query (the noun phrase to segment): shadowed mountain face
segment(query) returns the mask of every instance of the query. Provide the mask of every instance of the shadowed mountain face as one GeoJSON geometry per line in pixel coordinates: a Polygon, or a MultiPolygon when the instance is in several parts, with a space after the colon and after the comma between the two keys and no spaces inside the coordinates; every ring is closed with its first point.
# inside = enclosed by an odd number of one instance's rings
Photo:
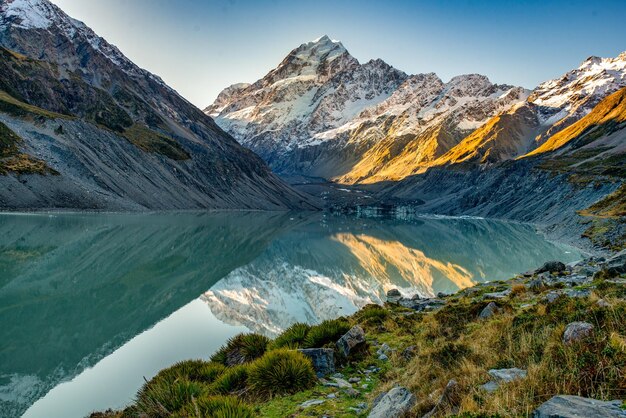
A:
{"type": "Polygon", "coordinates": [[[286,215],[242,212],[234,214],[120,215],[3,215],[0,220],[0,416],[15,416],[60,381],[71,377],[89,367],[127,341],[193,300],[234,269],[251,262],[288,223],[286,215]]]}
{"type": "Polygon", "coordinates": [[[241,146],[198,109],[188,102],[156,76],[136,66],[114,46],[98,36],[84,24],[71,18],[47,0],[7,0],[0,3],[0,142],[5,144],[7,135],[12,141],[11,147],[0,149],[0,208],[190,209],[201,208],[274,209],[311,208],[306,198],[293,191],[272,174],[260,158],[241,146]]]}

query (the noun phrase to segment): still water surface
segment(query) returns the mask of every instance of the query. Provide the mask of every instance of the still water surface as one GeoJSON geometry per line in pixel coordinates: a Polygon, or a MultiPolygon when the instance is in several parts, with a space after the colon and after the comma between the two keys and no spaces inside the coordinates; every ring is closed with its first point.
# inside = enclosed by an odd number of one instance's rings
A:
{"type": "Polygon", "coordinates": [[[272,336],[296,321],[312,323],[354,312],[367,303],[380,303],[389,288],[398,288],[407,295],[452,292],[479,282],[503,279],[552,259],[571,261],[581,258],[576,249],[544,240],[531,226],[485,220],[416,218],[412,220],[369,219],[313,214],[242,212],[210,213],[120,214],[0,214],[0,417],[63,418],[83,417],[93,410],[121,407],[130,402],[145,378],[176,361],[191,358],[207,358],[230,336],[250,330],[272,336]]]}

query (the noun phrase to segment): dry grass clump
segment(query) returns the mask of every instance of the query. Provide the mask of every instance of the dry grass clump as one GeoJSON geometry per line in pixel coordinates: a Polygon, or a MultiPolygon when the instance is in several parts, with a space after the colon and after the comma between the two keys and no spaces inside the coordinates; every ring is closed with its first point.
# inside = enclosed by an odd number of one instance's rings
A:
{"type": "MultiPolygon", "coordinates": [[[[398,383],[405,385],[414,392],[418,400],[415,412],[418,416],[427,412],[433,407],[449,380],[456,379],[461,389],[460,413],[508,416],[527,416],[540,404],[556,394],[571,394],[602,399],[623,399],[626,395],[626,305],[623,301],[611,303],[609,307],[600,307],[591,299],[561,297],[551,304],[541,303],[526,309],[509,309],[487,320],[477,321],[477,316],[485,302],[465,299],[449,305],[422,320],[418,332],[410,342],[415,348],[416,356],[400,371],[396,370],[387,374],[388,386],[398,383]],[[528,370],[527,378],[500,386],[493,394],[485,391],[479,387],[491,379],[487,373],[490,368],[513,368],[528,370]],[[567,346],[562,343],[563,332],[567,324],[574,321],[586,321],[593,324],[596,332],[592,338],[567,346]]],[[[510,299],[525,296],[526,292],[514,292],[510,299]]]]}

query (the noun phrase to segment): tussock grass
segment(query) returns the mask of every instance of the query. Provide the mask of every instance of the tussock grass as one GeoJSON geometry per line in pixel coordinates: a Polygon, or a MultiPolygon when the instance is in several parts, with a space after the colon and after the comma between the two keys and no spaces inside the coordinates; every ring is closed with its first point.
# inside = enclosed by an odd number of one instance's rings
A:
{"type": "Polygon", "coordinates": [[[220,363],[226,366],[230,366],[247,363],[260,357],[265,353],[270,342],[269,338],[259,334],[252,333],[250,334],[240,334],[232,338],[211,357],[211,361],[220,363]]]}
{"type": "Polygon", "coordinates": [[[192,403],[186,405],[184,409],[172,415],[171,418],[253,418],[257,416],[252,407],[246,404],[241,400],[232,396],[203,396],[197,399],[194,399],[192,403]]]}
{"type": "Polygon", "coordinates": [[[317,378],[310,360],[298,351],[283,349],[278,349],[267,353],[262,357],[251,364],[249,368],[248,383],[251,389],[256,396],[263,398],[271,398],[277,395],[283,395],[296,393],[309,388],[316,384],[317,378]]]}
{"type": "Polygon", "coordinates": [[[229,368],[214,381],[210,388],[211,393],[220,394],[241,394],[246,391],[248,383],[249,365],[238,365],[229,368]]]}
{"type": "Polygon", "coordinates": [[[139,412],[145,414],[149,417],[154,418],[165,418],[178,411],[200,397],[208,394],[208,388],[206,384],[198,382],[194,382],[183,378],[177,378],[172,382],[162,379],[152,380],[144,385],[138,393],[135,404],[139,412]]]}
{"type": "Polygon", "coordinates": [[[287,329],[271,342],[270,347],[271,349],[284,348],[300,348],[304,346],[306,338],[311,328],[310,325],[302,323],[295,323],[287,329]]]}
{"type": "Polygon", "coordinates": [[[311,327],[304,341],[303,348],[314,348],[325,347],[331,345],[334,349],[334,343],[342,336],[351,329],[350,322],[344,319],[337,319],[335,320],[328,320],[324,321],[318,325],[311,327]]]}

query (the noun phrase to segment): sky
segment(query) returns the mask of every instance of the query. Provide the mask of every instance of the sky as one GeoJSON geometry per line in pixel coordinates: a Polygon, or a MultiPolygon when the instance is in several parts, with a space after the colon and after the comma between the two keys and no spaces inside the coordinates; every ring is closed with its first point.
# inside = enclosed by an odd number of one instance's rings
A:
{"type": "Polygon", "coordinates": [[[478,73],[487,75],[492,81],[533,88],[541,82],[556,77],[577,66],[590,55],[613,57],[626,50],[626,1],[530,0],[509,1],[461,0],[420,1],[328,0],[301,1],[295,0],[51,0],[71,16],[83,21],[100,35],[116,46],[138,65],[158,75],[199,108],[208,107],[223,88],[238,82],[254,82],[276,66],[293,49],[324,34],[341,41],[351,54],[361,62],[379,58],[409,74],[435,72],[445,81],[459,74],[478,73]]]}

